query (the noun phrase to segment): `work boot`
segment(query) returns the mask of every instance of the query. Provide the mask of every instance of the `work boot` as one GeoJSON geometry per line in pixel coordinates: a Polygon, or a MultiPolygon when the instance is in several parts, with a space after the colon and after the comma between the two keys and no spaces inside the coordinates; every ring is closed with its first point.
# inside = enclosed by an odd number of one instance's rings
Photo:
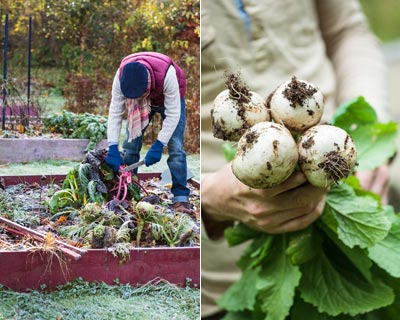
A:
{"type": "Polygon", "coordinates": [[[192,211],[189,202],[177,202],[173,204],[173,206],[174,210],[180,212],[190,214],[192,211]]]}

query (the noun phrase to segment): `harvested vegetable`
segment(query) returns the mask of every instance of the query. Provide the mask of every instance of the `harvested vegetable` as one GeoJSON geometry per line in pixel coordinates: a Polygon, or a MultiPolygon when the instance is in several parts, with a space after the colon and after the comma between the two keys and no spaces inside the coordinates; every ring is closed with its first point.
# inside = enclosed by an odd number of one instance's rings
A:
{"type": "Polygon", "coordinates": [[[213,108],[211,112],[212,120],[213,133],[216,138],[232,141],[238,141],[245,131],[256,123],[269,120],[269,114],[264,103],[264,99],[258,94],[249,90],[248,86],[241,81],[238,75],[231,74],[227,76],[226,86],[229,88],[223,91],[215,98],[213,108]]]}
{"type": "MultiPolygon", "coordinates": [[[[307,318],[326,320],[374,319],[397,320],[400,303],[400,216],[396,214],[391,206],[383,206],[379,196],[361,188],[356,177],[351,175],[343,181],[333,184],[327,194],[325,207],[321,217],[305,230],[278,235],[271,235],[254,230],[241,223],[237,223],[234,227],[226,229],[225,236],[230,247],[251,241],[238,263],[243,272],[241,279],[231,286],[223,296],[217,301],[220,307],[228,311],[226,319],[302,320],[307,318]]],[[[333,119],[333,125],[343,128],[347,133],[340,132],[333,137],[338,140],[333,143],[326,137],[320,140],[328,141],[328,147],[333,145],[334,150],[353,149],[353,142],[361,152],[357,152],[357,159],[362,169],[373,169],[385,163],[394,155],[396,148],[397,125],[393,121],[385,124],[377,122],[376,111],[361,97],[340,106],[333,119]],[[348,133],[352,135],[353,141],[347,138],[348,133]]],[[[297,142],[307,149],[318,144],[306,135],[297,142]]],[[[352,152],[347,175],[352,173],[352,168],[356,155],[352,152]]],[[[337,180],[338,176],[336,171],[332,180],[337,180]]]]}
{"type": "Polygon", "coordinates": [[[290,130],[296,132],[302,132],[311,127],[318,124],[323,114],[324,106],[324,99],[320,90],[314,85],[303,80],[300,80],[293,76],[292,79],[279,86],[271,95],[268,100],[267,105],[271,112],[276,122],[281,122],[290,130]]]}
{"type": "Polygon", "coordinates": [[[302,135],[298,141],[299,163],[301,169],[310,183],[317,187],[329,187],[352,174],[357,162],[357,154],[355,145],[349,134],[344,130],[338,127],[330,125],[318,125],[309,129],[302,135]]]}
{"type": "Polygon", "coordinates": [[[292,174],[296,167],[298,159],[298,154],[295,142],[290,132],[282,125],[270,122],[262,122],[255,125],[244,134],[239,141],[236,155],[232,163],[232,171],[237,178],[242,182],[247,185],[254,188],[268,188],[279,184],[284,181],[292,174]]]}

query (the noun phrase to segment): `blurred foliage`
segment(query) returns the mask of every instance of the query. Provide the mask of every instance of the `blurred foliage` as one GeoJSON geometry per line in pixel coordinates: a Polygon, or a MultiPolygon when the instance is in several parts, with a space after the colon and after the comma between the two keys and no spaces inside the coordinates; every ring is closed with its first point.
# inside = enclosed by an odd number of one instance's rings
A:
{"type": "Polygon", "coordinates": [[[383,41],[389,41],[393,40],[400,39],[400,0],[359,0],[367,17],[369,21],[371,28],[378,37],[383,41]]]}
{"type": "MultiPolygon", "coordinates": [[[[66,98],[66,108],[75,112],[85,112],[107,114],[110,100],[112,80],[122,58],[134,52],[145,51],[154,51],[164,53],[174,59],[184,70],[187,78],[187,94],[188,122],[195,125],[188,126],[187,136],[192,140],[198,136],[199,124],[200,59],[199,38],[200,0],[85,0],[63,1],[41,0],[2,0],[0,8],[0,58],[3,62],[5,13],[9,14],[8,68],[11,75],[16,68],[27,67],[28,27],[29,16],[33,17],[32,62],[32,77],[36,76],[48,86],[50,81],[45,75],[35,73],[35,67],[41,70],[48,68],[59,71],[64,78],[53,83],[54,90],[66,98]]],[[[188,141],[186,147],[187,151],[194,152],[199,149],[199,141],[188,141]]]]}

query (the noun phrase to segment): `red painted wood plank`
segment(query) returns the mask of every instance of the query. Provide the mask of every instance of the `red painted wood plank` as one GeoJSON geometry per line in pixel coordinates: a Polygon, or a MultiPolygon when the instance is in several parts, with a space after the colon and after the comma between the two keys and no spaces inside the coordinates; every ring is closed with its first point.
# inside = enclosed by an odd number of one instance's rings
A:
{"type": "MultiPolygon", "coordinates": [[[[42,284],[46,285],[47,289],[53,289],[57,286],[81,277],[86,281],[98,281],[113,284],[116,278],[121,283],[129,283],[133,285],[142,285],[158,277],[180,286],[184,286],[189,278],[192,285],[200,286],[200,247],[185,247],[175,248],[163,247],[161,248],[139,248],[130,250],[130,258],[127,262],[121,263],[119,258],[114,256],[105,249],[89,249],[80,260],[74,261],[63,255],[66,264],[60,265],[56,258],[51,259],[51,255],[41,252],[30,252],[26,251],[16,252],[0,251],[0,284],[17,291],[25,291],[29,289],[39,289],[42,284]]],[[[0,176],[0,182],[6,186],[27,182],[32,183],[46,184],[52,182],[62,182],[66,175],[21,175],[17,176],[0,176]]],[[[144,180],[155,177],[160,177],[160,173],[140,173],[139,178],[144,180]]],[[[198,188],[200,183],[191,179],[192,184],[198,188]]]]}
{"type": "Polygon", "coordinates": [[[62,266],[54,256],[51,261],[51,255],[39,252],[10,252],[0,251],[0,284],[17,291],[25,291],[29,289],[39,289],[41,285],[45,284],[47,289],[53,290],[57,286],[81,277],[86,281],[96,281],[114,284],[116,279],[121,283],[128,283],[132,285],[142,285],[156,278],[161,278],[180,286],[184,286],[189,278],[192,285],[200,286],[200,248],[139,248],[130,250],[130,260],[121,264],[120,259],[103,249],[90,249],[80,260],[76,261],[63,257],[66,263],[62,266]]]}

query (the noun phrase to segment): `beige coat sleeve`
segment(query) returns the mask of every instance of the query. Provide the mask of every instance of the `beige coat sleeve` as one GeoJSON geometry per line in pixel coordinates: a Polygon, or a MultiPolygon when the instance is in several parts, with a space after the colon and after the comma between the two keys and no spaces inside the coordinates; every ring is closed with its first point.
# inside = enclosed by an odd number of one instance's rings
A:
{"type": "Polygon", "coordinates": [[[316,0],[321,31],[326,43],[327,54],[331,59],[335,73],[337,86],[336,96],[337,104],[361,95],[375,108],[381,121],[385,121],[390,120],[387,111],[387,98],[388,94],[387,73],[385,60],[378,41],[374,35],[370,30],[367,21],[357,0],[316,0]]]}

